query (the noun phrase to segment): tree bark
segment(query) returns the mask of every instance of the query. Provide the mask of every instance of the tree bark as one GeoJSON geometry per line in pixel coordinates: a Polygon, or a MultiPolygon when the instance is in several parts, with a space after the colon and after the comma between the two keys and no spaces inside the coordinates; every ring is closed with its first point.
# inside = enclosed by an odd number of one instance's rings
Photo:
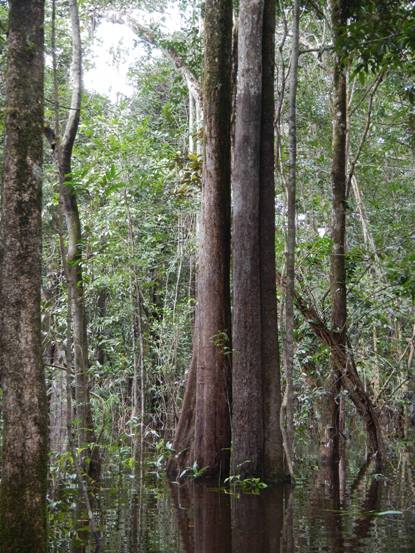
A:
{"type": "Polygon", "coordinates": [[[238,29],[238,61],[233,168],[232,178],[234,195],[233,214],[233,365],[232,388],[233,405],[232,422],[232,472],[244,476],[256,474],[275,481],[283,476],[283,456],[280,417],[281,400],[275,277],[275,201],[274,178],[274,62],[275,6],[273,0],[241,2],[238,29]]]}
{"type": "Polygon", "coordinates": [[[197,282],[197,303],[193,341],[193,356],[181,414],[173,443],[178,456],[169,465],[169,473],[177,465],[182,468],[196,462],[200,468],[206,466],[205,476],[226,475],[229,463],[230,437],[230,318],[230,147],[232,6],[230,0],[208,0],[205,5],[204,112],[204,157],[202,183],[202,208],[199,239],[199,264],[197,282]]]}
{"type": "Polygon", "coordinates": [[[263,397],[264,451],[264,474],[268,480],[279,480],[283,474],[283,449],[280,422],[281,399],[280,362],[278,342],[275,242],[275,191],[274,168],[274,110],[275,106],[274,87],[275,43],[275,16],[276,6],[274,0],[265,0],[264,7],[262,50],[263,61],[262,92],[261,147],[259,222],[260,231],[261,331],[261,346],[263,381],[262,393],[263,397]]]}
{"type": "MultiPolygon", "coordinates": [[[[332,351],[331,367],[332,371],[328,380],[326,409],[324,418],[325,430],[320,443],[320,457],[322,462],[332,463],[338,462],[340,455],[340,400],[342,369],[338,367],[336,352],[342,350],[346,351],[346,328],[347,314],[346,291],[345,253],[346,241],[346,185],[347,181],[346,170],[347,97],[346,70],[339,54],[335,51],[334,58],[333,81],[333,121],[331,178],[332,190],[332,219],[331,230],[332,244],[330,286],[332,305],[331,319],[332,323],[333,338],[336,343],[334,352],[332,351]]],[[[342,33],[342,26],[346,23],[344,0],[330,0],[333,39],[336,46],[342,33]]]]}
{"type": "Polygon", "coordinates": [[[264,405],[263,398],[262,347],[260,257],[260,189],[262,98],[262,61],[264,0],[241,0],[240,5],[238,36],[238,68],[235,125],[235,139],[232,182],[233,190],[233,320],[232,425],[232,451],[231,472],[243,476],[263,474],[264,458],[264,405]]]}
{"type": "Polygon", "coordinates": [[[0,234],[0,357],[4,420],[2,471],[0,497],[0,542],[4,553],[47,552],[46,514],[47,466],[47,402],[41,352],[40,307],[41,269],[41,211],[44,54],[44,2],[40,0],[29,0],[25,2],[10,0],[8,43],[8,67],[6,81],[6,143],[0,234]]]}
{"type": "Polygon", "coordinates": [[[230,135],[232,9],[229,0],[208,0],[205,5],[204,112],[204,158],[202,182],[202,210],[200,224],[200,244],[197,301],[197,361],[194,457],[200,467],[209,467],[209,474],[226,474],[229,468],[230,428],[230,209],[230,135]]]}

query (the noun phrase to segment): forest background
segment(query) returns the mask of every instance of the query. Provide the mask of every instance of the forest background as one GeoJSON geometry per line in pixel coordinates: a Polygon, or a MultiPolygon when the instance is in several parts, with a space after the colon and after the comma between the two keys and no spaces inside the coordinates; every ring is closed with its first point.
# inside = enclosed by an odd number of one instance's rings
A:
{"type": "MultiPolygon", "coordinates": [[[[198,269],[197,253],[202,170],[203,3],[196,1],[127,3],[79,1],[81,52],[75,48],[73,2],[46,5],[45,141],[43,195],[42,345],[48,395],[52,486],[77,464],[92,479],[97,477],[99,461],[118,457],[126,466],[137,463],[145,445],[156,450],[160,464],[173,456],[173,436],[178,423],[191,358],[198,269]],[[104,94],[87,88],[76,91],[76,61],[82,61],[87,83],[92,79],[96,36],[105,21],[107,32],[134,33],[141,55],[129,68],[129,94],[104,94]],[[69,172],[56,156],[58,140],[65,145],[65,131],[74,132],[69,172]],[[160,22],[170,8],[181,24],[175,29],[160,22]],[[85,308],[79,319],[70,304],[79,293],[85,308]],[[80,121],[72,122],[73,101],[81,103],[80,121]],[[77,205],[76,211],[62,210],[62,197],[77,205]],[[68,258],[72,239],[76,258],[68,258]]],[[[332,376],[330,343],[321,338],[321,328],[331,329],[332,181],[333,67],[339,58],[347,75],[347,133],[346,230],[347,339],[363,388],[376,409],[387,447],[406,447],[415,416],[414,341],[414,256],[415,89],[413,83],[413,6],[408,2],[360,3],[349,15],[349,32],[335,40],[329,7],[323,2],[296,3],[300,20],[296,109],[296,198],[292,205],[292,97],[294,11],[290,3],[280,2],[277,9],[275,63],[275,249],[278,274],[279,338],[286,416],[283,420],[289,473],[295,474],[302,461],[316,463],[327,435],[326,404],[332,376]],[[295,312],[287,320],[287,253],[293,245],[291,207],[295,206],[295,312]],[[309,458],[310,434],[317,427],[318,435],[309,458]]],[[[361,426],[354,405],[346,400],[344,438],[348,445],[361,444],[361,426]]],[[[0,3],[1,72],[5,75],[7,5],[0,3]]],[[[131,55],[121,45],[112,51],[115,66],[131,55]]],[[[182,469],[197,476],[204,467],[188,463],[182,469]]],[[[215,345],[226,353],[227,337],[218,334],[215,345]]],[[[4,108],[0,116],[0,133],[5,134],[4,108]]],[[[345,390],[339,392],[339,401],[349,397],[345,390]]],[[[1,102],[6,102],[2,83],[1,102]]]]}

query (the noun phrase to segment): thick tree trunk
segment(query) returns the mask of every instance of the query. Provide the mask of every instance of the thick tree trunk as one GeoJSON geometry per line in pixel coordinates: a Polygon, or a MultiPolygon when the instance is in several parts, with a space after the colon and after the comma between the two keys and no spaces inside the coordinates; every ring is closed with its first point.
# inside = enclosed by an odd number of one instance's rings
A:
{"type": "Polygon", "coordinates": [[[44,4],[42,0],[29,0],[25,2],[10,0],[8,51],[8,67],[6,85],[6,144],[4,178],[2,186],[2,203],[0,237],[0,351],[1,383],[4,395],[3,401],[4,423],[2,470],[0,497],[0,540],[2,553],[43,553],[47,548],[46,516],[47,462],[47,403],[41,353],[40,307],[41,263],[41,175],[42,157],[44,42],[43,34],[44,4]]]}
{"type": "Polygon", "coordinates": [[[260,180],[261,152],[263,24],[264,0],[241,0],[240,5],[238,36],[238,68],[235,125],[235,139],[232,180],[234,197],[233,202],[233,358],[232,391],[233,400],[232,413],[232,473],[246,475],[262,475],[264,460],[264,405],[263,398],[262,347],[260,257],[260,180]]]}
{"type": "Polygon", "coordinates": [[[244,475],[260,474],[271,480],[281,478],[283,470],[282,440],[279,419],[281,400],[275,279],[275,202],[274,179],[274,53],[275,1],[240,2],[238,47],[238,68],[235,121],[235,133],[232,182],[234,191],[233,220],[233,375],[232,383],[233,417],[232,473],[244,475]]]}
{"type": "MultiPolygon", "coordinates": [[[[175,456],[169,460],[167,470],[170,477],[175,478],[180,474],[181,470],[192,465],[194,458],[194,429],[195,425],[194,421],[196,404],[196,382],[197,360],[197,352],[194,346],[191,363],[187,379],[185,391],[181,411],[174,438],[173,445],[175,456]]],[[[193,343],[196,344],[196,337],[193,335],[193,343]]]]}
{"type": "Polygon", "coordinates": [[[229,465],[230,431],[230,264],[230,138],[231,76],[232,8],[228,0],[208,0],[205,5],[204,120],[204,156],[202,190],[202,209],[200,227],[200,243],[197,300],[197,361],[194,458],[200,467],[209,467],[208,474],[226,474],[229,465]]]}
{"type": "Polygon", "coordinates": [[[259,221],[260,229],[261,329],[261,343],[263,383],[264,465],[264,474],[268,480],[280,479],[283,474],[283,449],[280,425],[281,394],[280,373],[280,363],[278,347],[278,333],[276,287],[275,232],[275,193],[274,170],[274,108],[275,104],[274,91],[275,27],[275,0],[265,0],[264,5],[263,42],[262,50],[263,60],[262,93],[261,149],[259,221]]]}
{"type": "Polygon", "coordinates": [[[174,442],[176,457],[169,465],[169,473],[177,466],[181,468],[191,465],[195,460],[199,467],[206,467],[205,476],[226,475],[229,463],[230,435],[230,277],[230,142],[232,6],[228,0],[208,0],[205,5],[205,17],[204,138],[204,157],[202,187],[202,208],[199,241],[199,264],[197,282],[197,303],[193,341],[193,356],[181,414],[174,442]]]}

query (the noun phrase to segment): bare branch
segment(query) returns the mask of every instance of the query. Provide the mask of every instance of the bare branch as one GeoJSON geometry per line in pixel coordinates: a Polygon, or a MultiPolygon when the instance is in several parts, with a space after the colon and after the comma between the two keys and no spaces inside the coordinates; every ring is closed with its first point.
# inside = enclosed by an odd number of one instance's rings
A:
{"type": "Polygon", "coordinates": [[[360,157],[370,129],[372,117],[373,103],[375,95],[384,77],[385,72],[381,72],[378,76],[375,81],[372,89],[369,96],[368,107],[365,127],[362,135],[358,149],[350,165],[350,169],[346,189],[346,197],[350,189],[352,179],[354,175],[357,163],[360,157]]]}

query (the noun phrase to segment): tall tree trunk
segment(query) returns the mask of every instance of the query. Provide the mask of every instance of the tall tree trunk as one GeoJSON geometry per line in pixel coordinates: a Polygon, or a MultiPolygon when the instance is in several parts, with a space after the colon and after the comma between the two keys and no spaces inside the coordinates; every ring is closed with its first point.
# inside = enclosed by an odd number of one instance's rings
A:
{"type": "Polygon", "coordinates": [[[204,112],[204,157],[202,191],[202,203],[197,301],[197,360],[194,458],[200,467],[209,467],[209,472],[225,474],[228,469],[229,450],[231,441],[230,430],[230,272],[230,137],[232,6],[228,0],[208,0],[205,5],[204,112]]]}
{"type": "Polygon", "coordinates": [[[281,401],[276,298],[275,245],[274,138],[273,118],[274,110],[274,58],[275,2],[271,0],[241,2],[239,18],[238,55],[238,71],[236,101],[234,153],[232,178],[234,193],[233,230],[233,371],[232,379],[233,420],[232,472],[243,475],[258,474],[270,480],[281,478],[283,470],[282,441],[279,420],[281,401]]]}
{"type": "MultiPolygon", "coordinates": [[[[331,316],[333,336],[336,342],[336,349],[346,351],[346,322],[347,316],[346,293],[345,251],[346,227],[346,159],[347,103],[346,70],[337,51],[334,55],[333,86],[333,123],[331,179],[332,189],[332,226],[331,230],[332,244],[330,286],[332,305],[332,312],[331,316]]],[[[320,455],[323,462],[333,463],[339,461],[340,433],[340,411],[341,371],[339,372],[334,352],[332,353],[331,366],[331,372],[328,379],[326,408],[325,413],[325,433],[321,440],[320,455]]],[[[346,22],[344,0],[331,0],[331,14],[333,37],[334,43],[337,45],[342,32],[342,27],[346,22]]]]}
{"type": "Polygon", "coordinates": [[[228,0],[208,0],[205,5],[204,114],[204,154],[202,196],[202,209],[199,240],[199,263],[197,291],[197,310],[193,343],[193,358],[180,420],[176,431],[175,450],[182,453],[179,464],[187,464],[194,459],[200,467],[208,467],[207,475],[221,474],[225,475],[228,469],[230,438],[230,270],[230,141],[232,6],[228,0]]]}
{"type": "Polygon", "coordinates": [[[285,314],[285,357],[286,387],[284,395],[282,416],[281,425],[285,436],[284,445],[288,467],[291,477],[294,477],[293,461],[294,422],[293,417],[293,381],[294,359],[294,304],[295,270],[296,224],[296,188],[297,166],[297,91],[298,73],[300,5],[299,0],[295,0],[293,10],[293,32],[291,58],[290,89],[289,94],[289,177],[287,183],[287,231],[286,254],[286,275],[285,314]]]}
{"type": "Polygon", "coordinates": [[[274,168],[274,109],[275,105],[274,88],[275,38],[275,17],[276,5],[275,0],[265,0],[262,47],[263,63],[262,90],[261,150],[260,185],[260,239],[261,319],[261,339],[263,382],[264,452],[264,475],[270,480],[280,479],[283,473],[283,449],[280,422],[281,399],[280,362],[278,344],[275,243],[275,191],[274,168]]]}
{"type": "Polygon", "coordinates": [[[10,0],[8,46],[8,66],[6,82],[6,145],[2,200],[0,239],[0,350],[1,382],[4,395],[3,401],[4,423],[2,471],[0,498],[0,538],[2,553],[47,552],[46,516],[47,462],[47,405],[44,376],[41,355],[40,304],[41,270],[41,183],[43,106],[44,48],[43,22],[44,18],[44,2],[40,0],[10,0]]]}
{"type": "MultiPolygon", "coordinates": [[[[82,90],[82,56],[79,15],[77,1],[71,0],[70,6],[72,33],[72,94],[70,107],[65,129],[62,137],[58,136],[59,128],[55,129],[52,142],[59,173],[59,208],[67,230],[67,244],[64,261],[65,273],[68,289],[69,307],[71,315],[76,389],[76,417],[79,421],[78,436],[79,447],[84,448],[83,458],[90,460],[84,463],[84,468],[92,479],[99,479],[100,465],[98,449],[94,446],[91,450],[88,445],[95,442],[95,434],[91,409],[88,372],[89,364],[88,351],[87,325],[82,268],[82,232],[76,194],[72,182],[72,154],[80,119],[80,114],[82,90]]],[[[58,92],[55,80],[55,98],[58,105],[58,92]]],[[[59,118],[55,117],[56,125],[59,118]]]]}
{"type": "Polygon", "coordinates": [[[260,256],[260,178],[261,156],[262,88],[262,61],[264,0],[241,0],[238,31],[238,68],[235,121],[235,139],[232,180],[233,188],[233,359],[232,386],[232,473],[244,475],[262,475],[264,460],[264,406],[263,397],[261,305],[260,256]]]}

